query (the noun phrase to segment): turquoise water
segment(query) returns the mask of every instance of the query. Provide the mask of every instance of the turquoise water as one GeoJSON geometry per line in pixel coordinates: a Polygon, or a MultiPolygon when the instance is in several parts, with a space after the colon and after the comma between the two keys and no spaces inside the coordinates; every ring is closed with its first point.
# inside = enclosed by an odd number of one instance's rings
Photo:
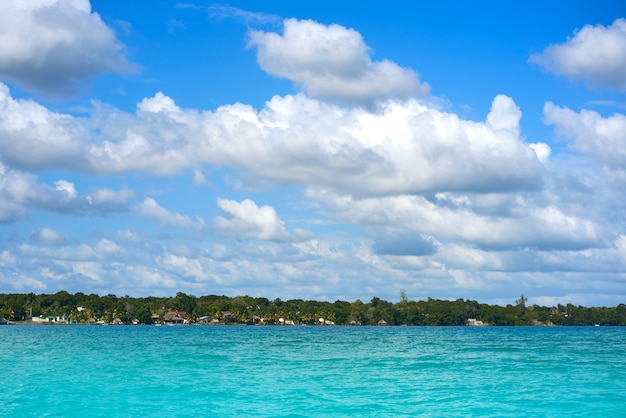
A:
{"type": "Polygon", "coordinates": [[[169,417],[204,416],[227,417],[254,416],[348,417],[451,416],[626,417],[626,329],[605,327],[308,327],[182,326],[178,327],[128,326],[14,326],[0,327],[1,380],[0,417],[59,416],[146,416],[169,417]]]}

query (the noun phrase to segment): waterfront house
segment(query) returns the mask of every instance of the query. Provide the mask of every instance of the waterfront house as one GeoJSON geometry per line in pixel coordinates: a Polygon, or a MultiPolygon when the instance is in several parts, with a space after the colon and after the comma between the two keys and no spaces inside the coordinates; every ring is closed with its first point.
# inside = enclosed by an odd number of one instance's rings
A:
{"type": "Polygon", "coordinates": [[[40,316],[32,318],[32,321],[38,323],[69,323],[68,318],[65,316],[44,316],[40,315],[40,316]]]}
{"type": "Polygon", "coordinates": [[[166,312],[163,317],[163,321],[166,323],[171,324],[181,324],[185,322],[185,320],[186,312],[180,311],[169,311],[171,312],[166,312]]]}

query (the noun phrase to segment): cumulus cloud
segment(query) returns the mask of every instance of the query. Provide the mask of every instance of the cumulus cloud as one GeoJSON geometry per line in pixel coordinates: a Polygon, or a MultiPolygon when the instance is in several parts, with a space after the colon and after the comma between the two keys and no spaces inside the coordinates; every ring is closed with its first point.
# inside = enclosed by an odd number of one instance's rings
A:
{"type": "Polygon", "coordinates": [[[122,44],[117,40],[114,32],[102,20],[98,14],[92,12],[89,0],[4,0],[2,6],[4,11],[0,15],[0,75],[24,87],[46,95],[65,96],[73,94],[90,78],[105,72],[115,72],[122,73],[132,71],[133,67],[126,59],[122,44]]]}
{"type": "MultiPolygon", "coordinates": [[[[537,205],[520,197],[511,200],[509,213],[480,213],[474,209],[471,196],[457,199],[458,205],[449,206],[445,202],[431,201],[422,196],[412,196],[406,195],[359,199],[347,196],[334,194],[327,191],[311,189],[308,194],[332,208],[339,220],[354,224],[379,225],[402,230],[404,234],[418,234],[437,237],[439,241],[452,240],[464,243],[473,243],[486,249],[532,248],[542,250],[560,249],[572,250],[604,246],[610,237],[611,231],[600,223],[575,213],[569,213],[558,207],[551,205],[537,205]]],[[[450,197],[438,195],[441,200],[450,197]]]]}
{"type": "Polygon", "coordinates": [[[444,263],[451,268],[459,269],[480,270],[499,270],[501,271],[506,269],[506,265],[500,253],[496,253],[479,249],[472,246],[456,243],[441,246],[438,251],[438,260],[444,263]]]}
{"type": "Polygon", "coordinates": [[[3,209],[5,221],[13,221],[18,220],[27,213],[26,207],[33,207],[59,213],[86,216],[84,215],[104,214],[112,212],[123,212],[129,210],[129,205],[135,195],[133,191],[128,188],[124,187],[117,191],[107,188],[96,189],[84,195],[79,195],[73,183],[65,180],[58,180],[54,182],[54,186],[40,183],[35,175],[30,174],[8,168],[0,164],[0,220],[3,220],[3,209]]]}
{"type": "Polygon", "coordinates": [[[69,198],[74,198],[78,195],[77,194],[74,184],[70,182],[63,180],[58,180],[54,182],[55,186],[55,190],[68,197],[69,198]]]}
{"type": "Polygon", "coordinates": [[[19,99],[13,99],[6,84],[0,83],[0,157],[3,162],[19,169],[39,170],[57,167],[62,167],[79,169],[83,164],[85,156],[84,141],[87,133],[82,125],[71,116],[54,112],[31,100],[19,99]]]}
{"type": "Polygon", "coordinates": [[[486,122],[465,121],[454,114],[442,112],[414,101],[388,103],[376,114],[360,108],[345,109],[299,95],[273,98],[260,112],[241,104],[220,107],[214,112],[181,111],[164,96],[158,94],[152,99],[143,101],[136,116],[127,121],[127,129],[118,128],[106,141],[91,146],[89,158],[93,169],[99,172],[121,172],[131,170],[143,170],[158,174],[174,173],[190,165],[209,164],[235,167],[259,177],[286,183],[318,184],[362,194],[405,193],[439,190],[479,189],[485,190],[533,187],[544,172],[535,152],[519,135],[520,110],[508,96],[496,96],[486,122]]]}
{"type": "Polygon", "coordinates": [[[163,113],[179,113],[181,110],[170,97],[166,96],[161,92],[157,92],[154,97],[150,98],[144,98],[137,106],[138,112],[163,113]]]}
{"type": "Polygon", "coordinates": [[[311,20],[285,19],[284,24],[284,31],[282,35],[276,33],[252,30],[249,34],[249,47],[257,47],[257,60],[262,69],[272,75],[289,79],[299,85],[311,96],[334,100],[343,103],[369,104],[373,101],[395,97],[428,96],[430,86],[421,83],[416,73],[387,60],[375,62],[371,61],[369,49],[358,32],[336,24],[324,25],[311,20]]]}
{"type": "Polygon", "coordinates": [[[49,228],[45,227],[32,232],[31,237],[35,242],[42,244],[55,245],[67,243],[68,239],[64,234],[49,228]]]}
{"type": "Polygon", "coordinates": [[[87,194],[85,198],[90,206],[99,208],[103,212],[127,211],[130,201],[135,198],[135,192],[129,188],[124,186],[118,191],[105,187],[94,189],[87,194]]]}
{"type": "Polygon", "coordinates": [[[0,254],[0,266],[7,266],[13,264],[17,261],[16,257],[10,252],[6,250],[3,250],[0,254]]]}
{"type": "Polygon", "coordinates": [[[122,247],[113,241],[105,238],[101,238],[96,244],[94,248],[97,253],[102,257],[111,258],[122,258],[127,256],[122,247]]]}
{"type": "Polygon", "coordinates": [[[172,271],[172,273],[180,276],[198,281],[202,281],[207,280],[208,276],[204,269],[200,260],[180,255],[168,254],[158,258],[157,263],[166,269],[172,271]]]}
{"type": "Polygon", "coordinates": [[[505,95],[497,95],[494,99],[489,113],[487,117],[487,124],[494,130],[503,130],[511,132],[517,137],[520,133],[520,127],[519,125],[522,113],[519,107],[514,103],[513,99],[505,95]]]}
{"type": "Polygon", "coordinates": [[[61,182],[71,185],[71,189],[60,188],[57,181],[54,187],[45,184],[37,183],[35,176],[24,176],[25,183],[15,183],[9,186],[8,190],[16,202],[63,214],[84,215],[104,214],[112,212],[127,212],[130,204],[135,195],[133,191],[127,188],[116,191],[106,188],[94,190],[94,195],[88,194],[82,196],[77,194],[72,183],[61,181],[61,182]]]}
{"type": "Polygon", "coordinates": [[[162,207],[152,198],[145,198],[143,202],[135,207],[136,212],[143,217],[157,222],[163,226],[178,228],[193,229],[202,229],[205,227],[205,223],[203,219],[199,217],[195,221],[191,220],[188,216],[178,213],[171,212],[162,207]]]}
{"type": "Polygon", "coordinates": [[[127,288],[136,288],[136,289],[150,292],[154,292],[154,289],[164,288],[169,289],[175,288],[177,284],[176,280],[170,275],[158,269],[145,266],[137,266],[131,265],[126,268],[127,276],[134,278],[133,282],[123,284],[127,288]]]}
{"type": "Polygon", "coordinates": [[[19,275],[21,276],[12,282],[13,288],[17,291],[23,292],[27,290],[32,291],[43,291],[48,288],[43,281],[35,279],[26,275],[19,275]]]}
{"type": "Polygon", "coordinates": [[[0,108],[0,150],[8,165],[35,169],[72,167],[97,174],[117,174],[138,171],[161,175],[170,175],[206,164],[231,167],[254,178],[285,183],[316,184],[360,194],[418,193],[436,190],[492,190],[535,187],[544,172],[537,153],[520,136],[519,121],[522,113],[509,96],[497,95],[485,122],[468,121],[413,100],[385,102],[376,113],[363,108],[343,108],[316,100],[303,95],[275,97],[259,111],[242,104],[222,106],[213,112],[181,109],[167,96],[158,92],[154,97],[142,99],[134,115],[99,107],[91,119],[79,121],[68,115],[57,115],[40,106],[33,113],[18,107],[24,104],[7,96],[5,102],[19,105],[16,110],[0,108]],[[24,129],[14,128],[13,115],[23,122],[24,129]],[[34,128],[40,125],[44,135],[34,128]]]}
{"type": "Polygon", "coordinates": [[[548,101],[543,110],[545,123],[554,126],[558,135],[573,141],[572,144],[574,148],[596,159],[612,168],[622,170],[626,169],[626,115],[617,113],[612,116],[605,118],[595,111],[585,110],[576,112],[566,107],[559,107],[548,101]]]}
{"type": "Polygon", "coordinates": [[[586,25],[565,42],[548,46],[541,54],[534,54],[530,57],[529,61],[537,64],[552,73],[574,79],[579,79],[594,85],[598,85],[622,90],[626,89],[626,27],[626,21],[623,17],[614,21],[610,26],[596,25],[597,26],[586,25]]]}
{"type": "Polygon", "coordinates": [[[551,154],[551,150],[550,146],[546,144],[541,142],[536,142],[538,143],[533,143],[529,144],[529,147],[535,151],[537,157],[540,162],[545,163],[548,161],[551,154]]]}
{"type": "MultiPolygon", "coordinates": [[[[626,267],[626,239],[615,220],[624,211],[606,207],[609,199],[618,201],[614,190],[597,189],[607,173],[597,174],[597,163],[575,172],[545,142],[526,143],[521,128],[522,109],[507,95],[497,95],[485,117],[471,121],[420,100],[430,89],[414,72],[389,61],[376,61],[359,33],[341,26],[287,19],[282,33],[249,31],[249,46],[256,49],[259,64],[267,73],[288,79],[301,87],[304,93],[274,97],[259,109],[239,103],[208,110],[183,108],[163,91],[141,99],[131,113],[94,102],[92,112],[80,118],[53,111],[32,100],[13,98],[7,86],[0,83],[0,223],[23,220],[32,208],[77,216],[134,210],[134,214],[165,227],[207,232],[204,220],[168,210],[151,197],[136,204],[136,193],[127,187],[86,189],[70,175],[43,183],[35,172],[77,172],[82,176],[131,176],[131,182],[149,175],[193,174],[194,185],[208,184],[224,166],[234,183],[303,185],[307,194],[307,220],[319,210],[333,226],[310,231],[287,227],[274,208],[246,200],[217,199],[217,205],[223,212],[213,220],[214,234],[202,236],[203,242],[145,240],[151,225],[127,224],[117,233],[85,235],[86,242],[62,232],[63,226],[14,228],[16,236],[0,252],[0,284],[11,289],[81,290],[82,283],[95,290],[149,294],[165,290],[211,292],[215,283],[222,292],[317,298],[396,297],[400,288],[413,290],[412,297],[491,297],[490,292],[537,281],[547,292],[561,288],[583,291],[584,271],[607,275],[593,286],[611,289],[626,267]],[[364,236],[349,231],[363,229],[364,236]]],[[[7,12],[0,16],[0,46],[23,42],[23,61],[12,48],[0,48],[0,76],[47,94],[71,92],[85,80],[104,71],[131,70],[113,33],[84,1],[37,0],[29,3],[7,2],[7,12]],[[83,40],[93,56],[86,60],[73,35],[88,20],[92,26],[83,40]],[[74,21],[62,41],[53,23],[74,21]],[[49,75],[37,68],[21,72],[38,56],[49,75]],[[26,36],[22,31],[25,23],[42,23],[26,36]],[[41,30],[49,30],[50,38],[42,42],[41,30]],[[21,7],[22,17],[9,21],[21,7]]],[[[531,58],[542,65],[568,62],[560,74],[618,88],[622,84],[613,64],[621,59],[617,30],[624,24],[621,18],[610,27],[587,27],[565,44],[547,48],[543,55],[531,58]],[[612,45],[602,68],[573,62],[578,43],[600,48],[589,40],[596,37],[603,46],[612,45]]],[[[603,117],[594,112],[576,112],[547,103],[544,120],[572,142],[572,147],[614,168],[624,169],[625,116],[603,117]]],[[[260,23],[266,16],[250,14],[228,6],[211,6],[213,15],[260,23]]]]}
{"type": "Polygon", "coordinates": [[[230,218],[219,216],[215,219],[216,226],[220,229],[235,234],[240,234],[264,240],[284,240],[289,238],[289,233],[286,231],[285,224],[277,215],[273,207],[265,205],[260,207],[254,202],[248,199],[238,202],[227,199],[218,199],[217,204],[223,211],[230,215],[230,218]]]}

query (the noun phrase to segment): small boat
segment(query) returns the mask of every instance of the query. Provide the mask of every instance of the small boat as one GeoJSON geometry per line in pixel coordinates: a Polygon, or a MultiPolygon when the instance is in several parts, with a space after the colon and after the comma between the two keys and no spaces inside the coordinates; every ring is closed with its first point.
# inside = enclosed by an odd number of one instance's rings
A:
{"type": "Polygon", "coordinates": [[[0,317],[0,325],[14,325],[15,323],[11,321],[7,320],[7,319],[2,317],[1,319],[0,317]]]}

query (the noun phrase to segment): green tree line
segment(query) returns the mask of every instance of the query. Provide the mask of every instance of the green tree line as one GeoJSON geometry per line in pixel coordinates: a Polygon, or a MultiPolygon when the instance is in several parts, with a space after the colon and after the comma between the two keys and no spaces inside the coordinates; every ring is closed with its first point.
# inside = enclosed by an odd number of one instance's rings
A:
{"type": "Polygon", "coordinates": [[[482,304],[476,301],[463,299],[449,300],[428,299],[419,301],[409,300],[403,290],[398,302],[394,303],[374,297],[368,302],[357,300],[350,302],[338,300],[334,302],[296,299],[284,301],[280,299],[270,300],[262,297],[211,295],[197,297],[180,292],[172,297],[151,297],[137,298],[126,296],[88,294],[60,291],[54,294],[0,294],[0,316],[16,322],[39,316],[60,316],[71,318],[72,322],[85,323],[97,321],[107,323],[117,319],[126,324],[132,323],[151,324],[162,321],[165,314],[172,311],[184,312],[188,322],[195,322],[201,317],[207,322],[234,324],[290,324],[379,325],[452,326],[465,325],[470,318],[489,325],[503,326],[526,325],[597,325],[626,326],[626,305],[622,304],[612,307],[586,307],[569,304],[547,307],[535,305],[526,306],[527,299],[523,295],[513,303],[505,306],[482,304]]]}

